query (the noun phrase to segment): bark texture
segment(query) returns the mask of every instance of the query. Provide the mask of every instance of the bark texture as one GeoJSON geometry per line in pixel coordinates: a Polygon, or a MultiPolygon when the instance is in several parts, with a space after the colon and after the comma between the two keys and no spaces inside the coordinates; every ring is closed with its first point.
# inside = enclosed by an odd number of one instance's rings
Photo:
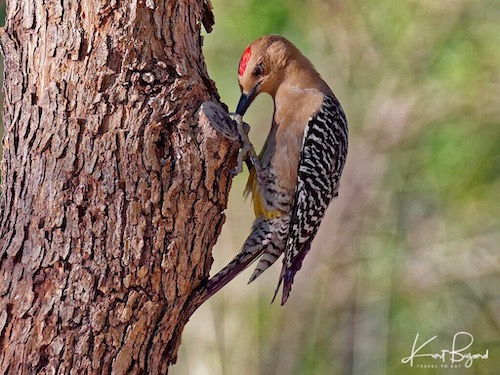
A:
{"type": "Polygon", "coordinates": [[[208,275],[212,260],[211,251],[222,226],[230,182],[229,168],[233,168],[237,146],[217,134],[208,123],[200,123],[197,113],[202,101],[219,99],[212,81],[208,77],[201,50],[200,24],[210,29],[213,19],[208,1],[96,0],[62,1],[10,0],[8,4],[6,25],[1,36],[5,62],[4,153],[0,208],[0,374],[84,373],[147,374],[167,373],[168,367],[175,359],[183,326],[187,320],[185,305],[192,292],[208,275]]]}

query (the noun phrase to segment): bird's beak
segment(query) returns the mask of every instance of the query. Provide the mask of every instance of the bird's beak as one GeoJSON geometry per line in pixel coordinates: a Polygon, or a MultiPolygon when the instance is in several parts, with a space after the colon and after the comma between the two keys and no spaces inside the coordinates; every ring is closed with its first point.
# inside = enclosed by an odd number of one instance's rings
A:
{"type": "Polygon", "coordinates": [[[250,105],[255,98],[257,94],[257,90],[258,84],[256,84],[250,91],[250,92],[246,94],[243,91],[242,93],[237,106],[236,113],[239,115],[243,116],[250,105]]]}

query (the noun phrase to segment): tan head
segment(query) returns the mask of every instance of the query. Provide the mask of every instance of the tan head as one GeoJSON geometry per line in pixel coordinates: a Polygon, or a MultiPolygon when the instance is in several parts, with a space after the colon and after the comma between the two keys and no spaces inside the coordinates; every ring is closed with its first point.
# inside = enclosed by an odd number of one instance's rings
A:
{"type": "Polygon", "coordinates": [[[278,35],[268,35],[257,39],[250,44],[244,52],[239,63],[238,75],[238,79],[241,91],[241,97],[237,107],[236,113],[243,115],[253,100],[259,93],[264,92],[274,96],[278,88],[284,80],[291,64],[302,66],[315,72],[311,64],[293,44],[286,39],[278,35]]]}

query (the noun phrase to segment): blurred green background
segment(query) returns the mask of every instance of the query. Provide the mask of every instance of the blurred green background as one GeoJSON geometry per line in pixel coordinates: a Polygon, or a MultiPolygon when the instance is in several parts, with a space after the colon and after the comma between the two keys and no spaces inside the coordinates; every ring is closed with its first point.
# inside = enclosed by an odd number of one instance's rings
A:
{"type": "MultiPolygon", "coordinates": [[[[350,123],[350,149],[339,198],[331,205],[313,247],[295,281],[291,296],[285,307],[270,304],[280,271],[279,263],[249,286],[245,285],[252,271],[248,270],[193,316],[185,331],[177,365],[171,371],[173,375],[224,374],[298,374],[500,374],[500,2],[456,0],[309,1],[212,0],[216,21],[213,32],[205,36],[204,52],[211,78],[216,82],[223,101],[234,111],[239,95],[237,68],[241,53],[252,40],[264,34],[277,33],[289,38],[309,57],[340,99],[350,123]],[[410,353],[417,332],[421,343],[438,335],[426,348],[429,354],[451,347],[454,334],[461,331],[470,332],[476,340],[467,353],[491,352],[488,360],[476,360],[471,368],[444,369],[438,360],[416,358],[413,369],[400,361],[410,353]],[[438,368],[417,368],[415,364],[436,364],[438,368]]],[[[234,178],[225,227],[214,252],[213,274],[225,265],[239,250],[250,229],[253,216],[250,202],[242,199],[247,173],[234,178]]],[[[259,150],[268,132],[272,113],[272,99],[262,94],[245,117],[252,127],[250,137],[259,150]]]]}
{"type": "MultiPolygon", "coordinates": [[[[250,285],[245,285],[252,270],[246,271],[194,314],[185,330],[177,364],[170,369],[173,375],[370,374],[500,374],[500,26],[500,4],[499,0],[327,1],[212,0],[216,21],[213,33],[205,35],[204,52],[211,78],[216,82],[223,101],[234,111],[238,99],[237,68],[240,54],[252,40],[264,34],[279,33],[294,42],[312,61],[339,98],[350,122],[350,149],[339,197],[330,207],[285,307],[270,304],[280,271],[279,263],[250,285]],[[428,354],[451,348],[453,336],[462,330],[473,335],[476,342],[465,352],[482,353],[489,349],[489,359],[474,361],[472,367],[442,368],[439,360],[416,358],[413,368],[400,360],[409,355],[417,332],[422,343],[435,336],[439,336],[424,349],[428,354]],[[437,366],[424,369],[417,364],[437,366]]],[[[239,250],[250,229],[253,217],[250,202],[241,198],[248,173],[235,177],[223,232],[214,251],[213,274],[224,266],[239,250]]],[[[271,97],[260,96],[245,117],[252,127],[250,136],[257,149],[261,148],[270,126],[272,107],[271,97]]]]}

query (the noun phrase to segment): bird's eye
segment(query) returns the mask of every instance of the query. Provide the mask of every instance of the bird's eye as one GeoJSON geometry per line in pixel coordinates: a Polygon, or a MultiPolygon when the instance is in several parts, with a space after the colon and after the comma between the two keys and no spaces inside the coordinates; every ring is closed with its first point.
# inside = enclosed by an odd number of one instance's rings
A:
{"type": "Polygon", "coordinates": [[[264,72],[264,70],[262,64],[257,64],[259,65],[256,65],[253,71],[253,75],[257,77],[262,75],[264,72]]]}

